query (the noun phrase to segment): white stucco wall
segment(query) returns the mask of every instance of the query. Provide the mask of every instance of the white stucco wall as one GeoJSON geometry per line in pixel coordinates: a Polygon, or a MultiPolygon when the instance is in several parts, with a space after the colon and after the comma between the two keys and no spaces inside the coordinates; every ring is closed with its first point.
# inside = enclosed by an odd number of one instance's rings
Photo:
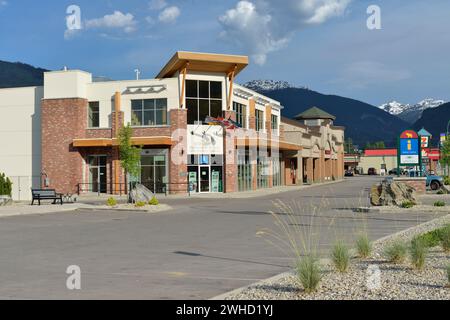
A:
{"type": "Polygon", "coordinates": [[[24,88],[0,89],[0,172],[3,172],[13,180],[13,200],[29,200],[31,196],[30,187],[39,187],[41,164],[41,129],[40,106],[41,100],[43,96],[43,87],[28,87],[24,88]]]}

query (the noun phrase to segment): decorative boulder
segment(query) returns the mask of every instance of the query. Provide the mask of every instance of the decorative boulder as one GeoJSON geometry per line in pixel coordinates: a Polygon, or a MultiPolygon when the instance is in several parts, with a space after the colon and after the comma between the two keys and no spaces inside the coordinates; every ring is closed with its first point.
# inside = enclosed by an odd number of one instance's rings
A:
{"type": "Polygon", "coordinates": [[[147,203],[152,199],[154,195],[149,189],[144,186],[140,184],[137,184],[134,189],[132,189],[130,193],[131,201],[132,203],[143,202],[147,203]]]}
{"type": "Polygon", "coordinates": [[[405,184],[400,182],[396,182],[385,180],[380,184],[372,186],[370,194],[370,198],[372,206],[389,206],[394,205],[399,206],[405,201],[411,201],[417,204],[416,194],[415,189],[405,184]]]}

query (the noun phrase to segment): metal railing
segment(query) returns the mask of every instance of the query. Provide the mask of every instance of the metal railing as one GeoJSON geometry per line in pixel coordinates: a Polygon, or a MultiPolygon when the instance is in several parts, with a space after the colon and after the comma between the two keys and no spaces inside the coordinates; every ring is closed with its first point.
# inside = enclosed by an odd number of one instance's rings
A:
{"type": "Polygon", "coordinates": [[[191,195],[191,183],[170,183],[154,182],[149,181],[142,183],[137,182],[121,183],[77,183],[77,194],[79,195],[83,193],[96,193],[99,195],[103,194],[128,195],[129,191],[134,189],[137,183],[141,184],[147,188],[153,193],[159,194],[163,194],[166,196],[173,191],[177,191],[186,190],[189,196],[191,195]],[[181,188],[176,188],[176,186],[186,186],[181,188]]]}

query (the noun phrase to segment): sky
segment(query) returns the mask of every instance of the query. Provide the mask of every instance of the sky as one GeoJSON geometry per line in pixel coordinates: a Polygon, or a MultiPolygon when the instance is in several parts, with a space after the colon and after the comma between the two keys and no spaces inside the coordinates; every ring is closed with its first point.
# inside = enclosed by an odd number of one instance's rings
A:
{"type": "Polygon", "coordinates": [[[349,97],[377,105],[394,100],[404,103],[415,103],[427,98],[450,100],[450,0],[242,0],[75,0],[71,1],[59,0],[0,0],[0,60],[17,61],[52,70],[59,70],[66,66],[72,69],[80,69],[115,80],[135,78],[134,69],[140,69],[142,78],[153,78],[177,50],[249,55],[251,64],[236,80],[240,83],[256,79],[282,80],[323,93],[349,97]],[[379,11],[379,16],[371,9],[375,5],[379,11]],[[368,28],[368,21],[377,28],[368,28]]]}

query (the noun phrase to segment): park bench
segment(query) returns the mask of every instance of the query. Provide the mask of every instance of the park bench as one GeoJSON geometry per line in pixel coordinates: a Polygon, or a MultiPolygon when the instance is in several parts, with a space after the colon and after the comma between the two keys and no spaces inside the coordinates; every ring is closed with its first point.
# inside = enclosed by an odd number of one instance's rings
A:
{"type": "Polygon", "coordinates": [[[32,201],[31,205],[34,205],[34,201],[37,200],[39,205],[41,205],[41,200],[53,200],[53,204],[57,204],[56,203],[58,200],[62,206],[63,204],[63,195],[59,193],[56,193],[56,190],[52,189],[31,189],[32,193],[32,201]]]}

